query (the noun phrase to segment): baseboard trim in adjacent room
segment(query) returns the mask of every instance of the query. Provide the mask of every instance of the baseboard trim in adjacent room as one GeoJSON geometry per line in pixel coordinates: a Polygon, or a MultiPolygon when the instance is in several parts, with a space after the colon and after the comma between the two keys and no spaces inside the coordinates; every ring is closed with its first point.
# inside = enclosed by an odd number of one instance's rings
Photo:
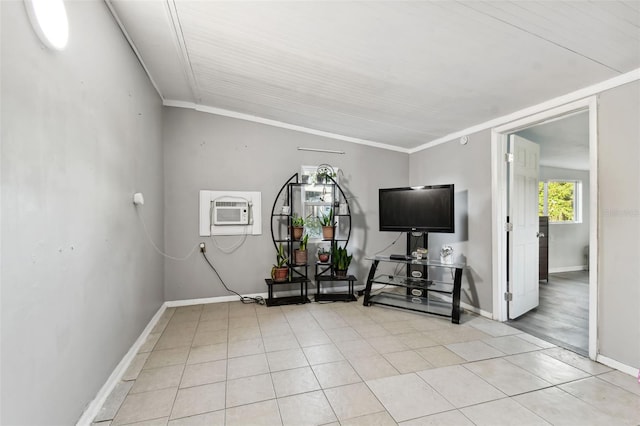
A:
{"type": "Polygon", "coordinates": [[[579,271],[585,271],[588,269],[587,265],[581,265],[577,266],[560,267],[556,268],[550,268],[549,271],[550,274],[553,273],[572,272],[579,271]]]}
{"type": "Polygon", "coordinates": [[[89,404],[76,424],[76,426],[89,426],[97,415],[111,393],[129,367],[132,361],[161,317],[164,313],[167,307],[166,301],[161,306],[129,350],[115,368],[105,383],[99,391],[96,396],[89,404]]]}
{"type": "Polygon", "coordinates": [[[596,357],[596,361],[607,366],[615,369],[622,372],[630,375],[637,378],[639,373],[640,375],[639,369],[627,365],[615,360],[599,354],[596,357]]]}

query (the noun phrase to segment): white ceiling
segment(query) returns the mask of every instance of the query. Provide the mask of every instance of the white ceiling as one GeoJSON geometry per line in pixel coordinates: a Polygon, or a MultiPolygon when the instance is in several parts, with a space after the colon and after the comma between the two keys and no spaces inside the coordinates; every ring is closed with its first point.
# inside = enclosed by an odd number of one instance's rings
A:
{"type": "Polygon", "coordinates": [[[540,165],[544,166],[580,170],[589,170],[589,113],[585,111],[564,118],[543,123],[517,132],[517,134],[540,145],[540,165]]]}
{"type": "Polygon", "coordinates": [[[405,149],[414,148],[452,133],[571,92],[640,68],[640,1],[490,1],[432,2],[362,1],[352,2],[330,1],[284,2],[268,1],[106,0],[138,53],[166,105],[205,106],[225,114],[251,116],[405,149]]]}

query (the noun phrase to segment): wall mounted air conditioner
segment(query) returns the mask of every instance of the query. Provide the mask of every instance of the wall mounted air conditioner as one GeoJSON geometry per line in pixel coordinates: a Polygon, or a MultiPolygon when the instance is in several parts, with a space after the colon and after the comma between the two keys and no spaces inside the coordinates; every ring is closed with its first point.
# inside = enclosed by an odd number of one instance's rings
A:
{"type": "Polygon", "coordinates": [[[213,224],[218,226],[223,225],[246,225],[250,224],[251,212],[251,206],[248,201],[230,200],[231,199],[226,200],[216,200],[212,202],[213,206],[213,210],[212,214],[213,218],[213,224]]]}
{"type": "Polygon", "coordinates": [[[261,217],[261,193],[245,191],[223,191],[201,190],[199,196],[199,236],[224,235],[258,235],[262,234],[261,217]]]}

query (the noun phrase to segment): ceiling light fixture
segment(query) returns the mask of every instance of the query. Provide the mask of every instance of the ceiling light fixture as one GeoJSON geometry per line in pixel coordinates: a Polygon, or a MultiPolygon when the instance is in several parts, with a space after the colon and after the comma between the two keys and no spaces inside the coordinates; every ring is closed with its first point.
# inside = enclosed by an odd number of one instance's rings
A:
{"type": "Polygon", "coordinates": [[[63,0],[24,0],[26,10],[34,30],[42,42],[48,47],[55,50],[62,50],[67,46],[69,32],[67,15],[63,0]]]}
{"type": "Polygon", "coordinates": [[[317,148],[298,147],[297,149],[300,151],[304,151],[321,152],[328,153],[341,154],[345,154],[345,151],[333,150],[317,148]]]}

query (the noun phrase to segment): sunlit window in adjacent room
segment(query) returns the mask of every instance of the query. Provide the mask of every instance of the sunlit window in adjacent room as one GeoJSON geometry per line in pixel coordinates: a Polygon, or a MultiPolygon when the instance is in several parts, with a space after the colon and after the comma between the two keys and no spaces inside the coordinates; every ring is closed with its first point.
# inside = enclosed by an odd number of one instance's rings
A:
{"type": "Polygon", "coordinates": [[[582,186],[580,181],[564,180],[548,180],[539,183],[539,212],[540,216],[549,216],[549,223],[582,223],[582,218],[581,195],[582,186]]]}

